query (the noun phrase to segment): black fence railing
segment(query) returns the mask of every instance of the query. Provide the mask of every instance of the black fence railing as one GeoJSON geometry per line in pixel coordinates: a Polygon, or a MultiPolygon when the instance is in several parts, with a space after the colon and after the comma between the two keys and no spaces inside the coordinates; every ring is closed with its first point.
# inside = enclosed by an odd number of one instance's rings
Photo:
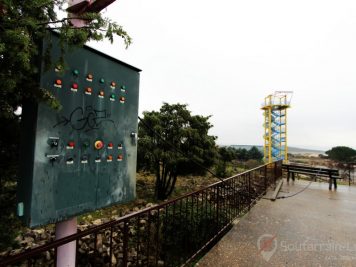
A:
{"type": "Polygon", "coordinates": [[[236,175],[197,191],[159,205],[142,210],[103,224],[77,233],[0,261],[0,266],[55,266],[57,247],[75,241],[77,245],[77,266],[178,266],[186,264],[192,260],[220,237],[231,225],[234,219],[248,211],[252,206],[282,174],[282,162],[277,162],[261,166],[243,173],[236,175]]]}

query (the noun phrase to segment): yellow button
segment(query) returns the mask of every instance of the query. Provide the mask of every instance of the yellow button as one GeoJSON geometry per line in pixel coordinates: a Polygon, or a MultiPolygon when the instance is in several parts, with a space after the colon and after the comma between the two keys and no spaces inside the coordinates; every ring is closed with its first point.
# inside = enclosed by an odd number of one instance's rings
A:
{"type": "Polygon", "coordinates": [[[102,141],[98,140],[94,142],[96,143],[94,145],[97,150],[99,150],[103,148],[104,144],[102,141]]]}

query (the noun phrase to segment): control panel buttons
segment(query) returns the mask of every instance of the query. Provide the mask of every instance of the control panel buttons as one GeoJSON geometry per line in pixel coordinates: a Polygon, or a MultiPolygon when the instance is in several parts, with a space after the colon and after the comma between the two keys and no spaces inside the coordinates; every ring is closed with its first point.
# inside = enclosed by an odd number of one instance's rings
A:
{"type": "Polygon", "coordinates": [[[101,140],[96,140],[98,141],[95,141],[94,145],[95,149],[99,150],[103,148],[104,144],[101,140]]]}
{"type": "Polygon", "coordinates": [[[119,151],[120,150],[123,148],[122,144],[119,144],[118,147],[119,151]]]}
{"type": "Polygon", "coordinates": [[[78,76],[79,74],[79,70],[75,69],[74,71],[73,69],[73,74],[74,76],[78,76]]]}
{"type": "Polygon", "coordinates": [[[77,83],[73,83],[71,87],[71,91],[77,92],[78,88],[78,84],[77,83]]]}
{"type": "Polygon", "coordinates": [[[113,158],[113,156],[112,155],[108,155],[107,158],[107,162],[112,162],[113,158]]]}
{"type": "Polygon", "coordinates": [[[96,164],[97,163],[100,163],[101,161],[101,157],[99,156],[98,155],[95,159],[96,164]]]}
{"type": "Polygon", "coordinates": [[[93,80],[93,76],[90,72],[89,74],[87,74],[86,80],[90,82],[94,81],[93,80]]]}
{"type": "Polygon", "coordinates": [[[74,149],[75,145],[76,144],[72,141],[69,141],[67,145],[67,149],[74,149]]]}
{"type": "Polygon", "coordinates": [[[126,86],[124,85],[121,86],[121,91],[124,92],[126,91],[126,86]]]}
{"type": "Polygon", "coordinates": [[[123,156],[122,155],[118,155],[117,160],[118,161],[122,161],[123,160],[123,156]]]}
{"type": "Polygon", "coordinates": [[[105,93],[104,92],[102,89],[101,91],[99,91],[98,97],[100,98],[104,98],[105,93]]]}
{"type": "Polygon", "coordinates": [[[111,94],[110,97],[110,101],[115,101],[116,96],[114,95],[116,94],[111,94]]]}
{"type": "Polygon", "coordinates": [[[109,142],[107,148],[109,149],[113,149],[113,143],[111,142],[109,142]]]}
{"type": "Polygon", "coordinates": [[[85,94],[90,95],[92,94],[92,88],[91,87],[87,87],[85,90],[85,94]]]}
{"type": "Polygon", "coordinates": [[[125,103],[125,97],[121,96],[123,97],[120,97],[120,103],[125,103]]]}
{"type": "Polygon", "coordinates": [[[68,157],[70,158],[67,158],[66,163],[67,165],[71,165],[74,164],[74,159],[72,157],[68,157]]]}
{"type": "Polygon", "coordinates": [[[62,80],[58,79],[56,79],[54,83],[54,86],[58,88],[62,88],[62,80]]]}
{"type": "Polygon", "coordinates": [[[116,88],[116,84],[113,80],[110,84],[111,89],[115,89],[116,88]]]}
{"type": "Polygon", "coordinates": [[[100,78],[99,82],[102,84],[105,82],[104,78],[100,78]]]}

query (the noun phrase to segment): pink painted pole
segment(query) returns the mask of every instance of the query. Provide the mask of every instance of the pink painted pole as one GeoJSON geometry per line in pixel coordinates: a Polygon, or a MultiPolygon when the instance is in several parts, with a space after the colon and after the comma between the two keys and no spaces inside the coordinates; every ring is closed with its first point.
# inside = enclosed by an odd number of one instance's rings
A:
{"type": "MultiPolygon", "coordinates": [[[[76,257],[76,241],[74,241],[67,244],[61,246],[57,248],[57,267],[75,267],[76,257]]],[[[64,221],[57,223],[56,224],[56,231],[55,235],[57,240],[76,233],[77,231],[77,217],[64,221]]]]}

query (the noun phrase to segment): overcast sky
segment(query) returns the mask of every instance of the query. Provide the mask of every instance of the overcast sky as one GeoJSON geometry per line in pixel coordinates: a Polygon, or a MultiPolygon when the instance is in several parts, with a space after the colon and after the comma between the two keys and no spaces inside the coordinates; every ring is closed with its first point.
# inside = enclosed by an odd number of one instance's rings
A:
{"type": "Polygon", "coordinates": [[[232,0],[181,0],[177,1],[163,0],[117,0],[103,13],[124,27],[133,39],[133,44],[125,51],[123,42],[117,39],[114,44],[90,44],[94,47],[123,61],[142,69],[140,85],[140,112],[147,110],[158,110],[163,102],[174,103],[187,103],[193,114],[212,115],[211,122],[214,126],[210,133],[218,136],[217,143],[222,145],[239,144],[250,144],[263,145],[263,117],[260,109],[263,98],[277,90],[294,90],[291,108],[288,115],[289,145],[303,147],[327,149],[337,145],[356,146],[356,0],[252,0],[248,1],[232,0]]]}

